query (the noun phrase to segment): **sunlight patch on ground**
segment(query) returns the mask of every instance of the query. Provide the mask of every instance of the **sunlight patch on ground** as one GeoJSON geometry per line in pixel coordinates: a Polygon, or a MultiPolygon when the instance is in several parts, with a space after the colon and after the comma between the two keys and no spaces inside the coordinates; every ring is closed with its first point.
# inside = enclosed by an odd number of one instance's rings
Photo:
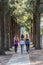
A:
{"type": "Polygon", "coordinates": [[[13,64],[9,64],[12,65],[30,65],[30,63],[11,63],[13,64]]]}
{"type": "Polygon", "coordinates": [[[29,56],[28,54],[22,54],[24,55],[18,54],[14,54],[7,64],[8,65],[30,65],[30,61],[29,56]]]}
{"type": "Polygon", "coordinates": [[[42,61],[35,61],[37,62],[32,62],[31,65],[38,65],[42,63],[42,61]]]}

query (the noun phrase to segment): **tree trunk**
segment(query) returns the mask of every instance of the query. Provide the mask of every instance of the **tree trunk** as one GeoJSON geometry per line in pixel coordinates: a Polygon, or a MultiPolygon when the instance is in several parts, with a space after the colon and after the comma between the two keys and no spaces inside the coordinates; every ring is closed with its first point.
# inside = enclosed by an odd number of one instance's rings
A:
{"type": "Polygon", "coordinates": [[[0,2],[0,52],[1,56],[3,54],[5,54],[4,51],[5,46],[4,45],[4,2],[2,2],[4,1],[0,2]]]}
{"type": "Polygon", "coordinates": [[[34,18],[33,25],[33,42],[35,46],[36,49],[40,49],[41,48],[40,45],[40,15],[39,10],[40,0],[36,0],[35,13],[33,15],[33,20],[34,18]]]}
{"type": "Polygon", "coordinates": [[[9,15],[6,14],[5,17],[4,26],[5,38],[5,50],[9,50],[10,46],[10,22],[9,24],[10,20],[9,15]]]}
{"type": "Polygon", "coordinates": [[[13,34],[12,30],[13,30],[12,26],[12,22],[10,20],[10,49],[13,45],[13,34]]]}
{"type": "Polygon", "coordinates": [[[35,14],[33,14],[33,47],[37,46],[36,45],[36,24],[35,19],[35,17],[36,19],[35,14]]]}

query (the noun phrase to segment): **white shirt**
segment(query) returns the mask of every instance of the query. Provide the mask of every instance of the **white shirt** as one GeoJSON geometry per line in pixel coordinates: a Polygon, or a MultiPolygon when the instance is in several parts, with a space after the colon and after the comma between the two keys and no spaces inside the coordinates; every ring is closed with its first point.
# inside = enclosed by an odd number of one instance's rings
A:
{"type": "Polygon", "coordinates": [[[22,40],[21,39],[20,44],[25,44],[25,42],[26,41],[22,40]]]}

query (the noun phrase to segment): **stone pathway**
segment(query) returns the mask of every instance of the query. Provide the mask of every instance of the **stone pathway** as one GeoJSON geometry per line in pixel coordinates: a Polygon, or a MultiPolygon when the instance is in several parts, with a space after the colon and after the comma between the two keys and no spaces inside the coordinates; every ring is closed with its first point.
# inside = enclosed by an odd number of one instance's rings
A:
{"type": "Polygon", "coordinates": [[[14,52],[12,51],[8,51],[7,50],[6,55],[0,55],[0,65],[6,65],[6,64],[12,56],[14,52]]]}
{"type": "Polygon", "coordinates": [[[31,53],[27,54],[25,49],[24,51],[24,53],[23,56],[20,52],[20,49],[18,49],[18,53],[16,54],[15,55],[14,50],[12,51],[6,52],[7,55],[5,56],[0,56],[0,65],[43,65],[43,49],[39,50],[34,50],[32,47],[30,50],[30,52],[31,53]]]}
{"type": "Polygon", "coordinates": [[[31,65],[43,65],[43,49],[39,50],[32,50],[30,53],[30,57],[31,63],[30,61],[31,65]]]}
{"type": "Polygon", "coordinates": [[[15,52],[9,61],[6,65],[30,65],[30,64],[29,53],[28,55],[25,51],[23,55],[22,53],[21,55],[20,50],[16,55],[15,52]]]}

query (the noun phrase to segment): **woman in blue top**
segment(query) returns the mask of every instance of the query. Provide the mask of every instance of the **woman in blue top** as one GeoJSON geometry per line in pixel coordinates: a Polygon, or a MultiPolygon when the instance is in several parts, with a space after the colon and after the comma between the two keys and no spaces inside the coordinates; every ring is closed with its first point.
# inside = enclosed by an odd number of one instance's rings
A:
{"type": "Polygon", "coordinates": [[[28,38],[28,35],[26,33],[25,45],[26,43],[26,50],[29,54],[29,48],[30,42],[28,38]]]}

